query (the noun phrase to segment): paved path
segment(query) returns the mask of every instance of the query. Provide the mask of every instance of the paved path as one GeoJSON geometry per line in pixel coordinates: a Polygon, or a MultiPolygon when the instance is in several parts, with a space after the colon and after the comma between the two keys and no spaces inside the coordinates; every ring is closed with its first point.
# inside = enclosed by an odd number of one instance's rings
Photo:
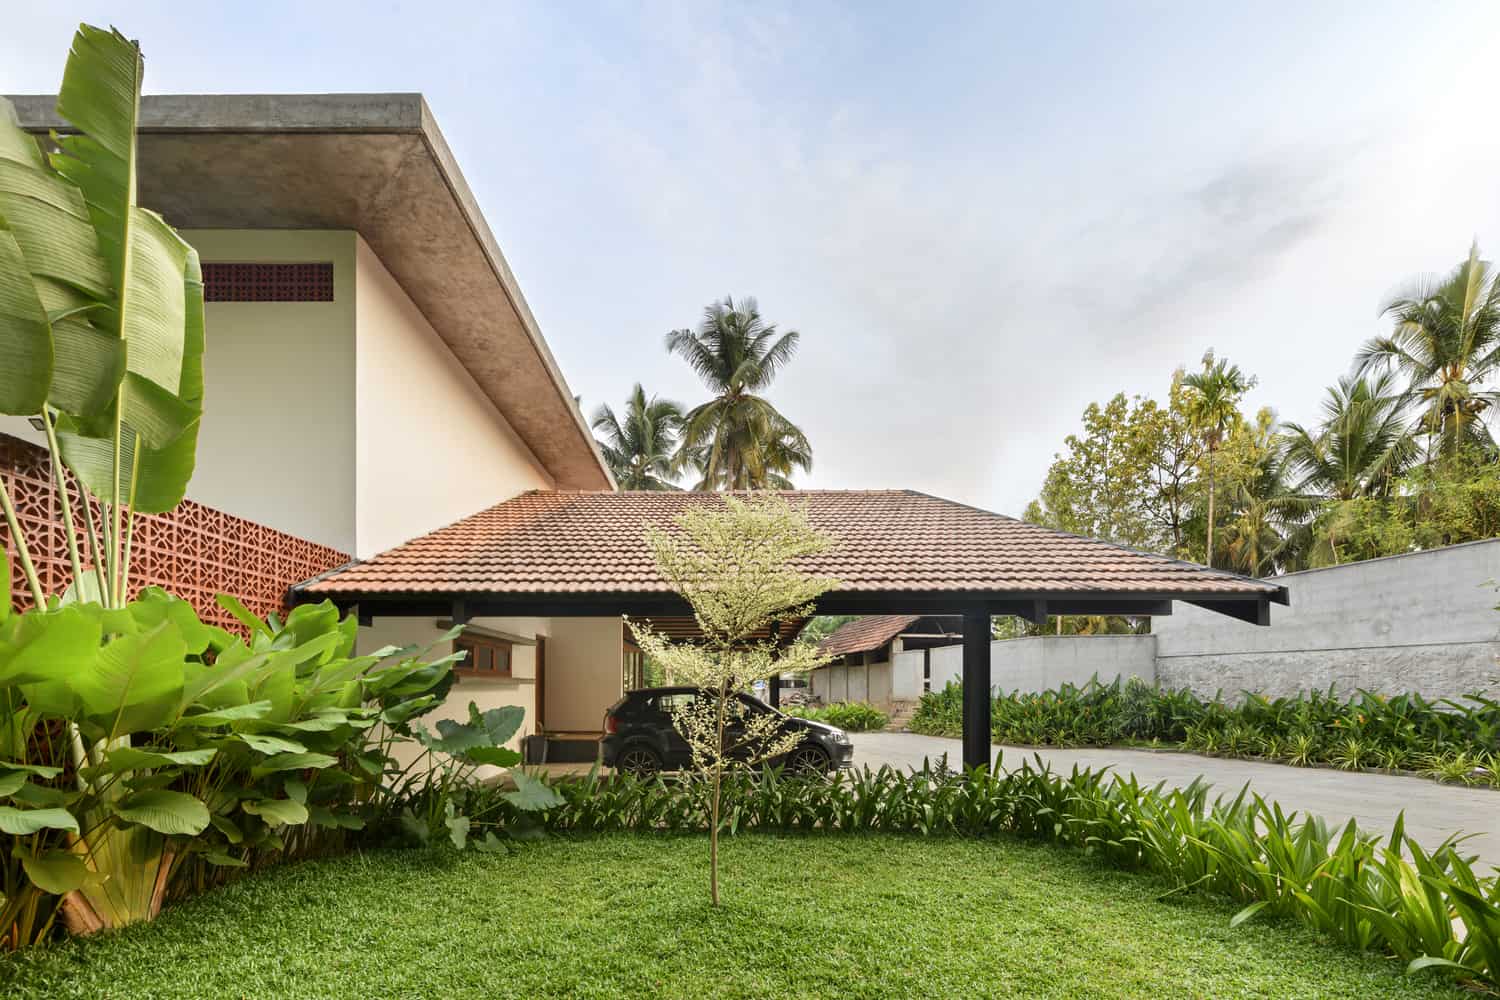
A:
{"type": "MultiPolygon", "coordinates": [[[[1422,845],[1432,847],[1454,832],[1476,834],[1465,845],[1486,864],[1500,866],[1500,791],[1443,785],[1421,778],[1284,766],[1268,763],[1126,749],[1031,750],[1027,748],[997,747],[1010,767],[1038,752],[1054,771],[1069,772],[1075,764],[1096,769],[1111,766],[1121,773],[1133,773],[1143,782],[1184,786],[1200,774],[1212,783],[1220,794],[1234,795],[1248,781],[1254,791],[1290,810],[1319,815],[1339,825],[1354,817],[1363,831],[1388,834],[1399,811],[1406,810],[1406,830],[1422,845]]],[[[960,740],[904,733],[853,733],[856,766],[921,767],[923,760],[946,754],[955,767],[962,757],[960,740]]]]}

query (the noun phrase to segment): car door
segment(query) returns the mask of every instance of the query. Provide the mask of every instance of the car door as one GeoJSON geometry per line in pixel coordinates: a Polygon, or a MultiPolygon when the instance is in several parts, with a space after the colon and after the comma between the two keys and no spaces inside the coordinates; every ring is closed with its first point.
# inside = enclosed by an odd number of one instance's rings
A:
{"type": "Polygon", "coordinates": [[[754,697],[741,693],[734,696],[735,704],[732,708],[726,728],[726,743],[733,748],[731,756],[743,760],[763,752],[764,746],[744,746],[747,719],[758,716],[777,713],[762,701],[754,697]]]}

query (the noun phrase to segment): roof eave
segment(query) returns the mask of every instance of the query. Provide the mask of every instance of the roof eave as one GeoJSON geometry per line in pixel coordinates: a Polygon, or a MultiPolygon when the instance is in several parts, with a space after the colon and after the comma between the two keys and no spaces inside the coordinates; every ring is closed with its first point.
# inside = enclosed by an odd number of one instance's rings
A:
{"type": "MultiPolygon", "coordinates": [[[[829,591],[816,602],[817,614],[957,614],[972,611],[998,616],[1013,615],[1038,623],[1053,615],[1117,615],[1151,617],[1172,615],[1174,603],[1183,602],[1254,624],[1270,624],[1269,603],[1282,603],[1275,588],[1259,592],[1190,591],[1174,592],[1116,591],[1063,591],[1041,592],[995,591],[895,590],[829,591]]],[[[680,595],[664,590],[495,592],[479,590],[419,591],[364,590],[356,586],[342,588],[314,587],[315,580],[291,588],[293,602],[330,600],[344,607],[359,605],[362,614],[408,615],[451,614],[456,618],[523,616],[546,617],[632,615],[680,615],[692,612],[680,595]]]]}
{"type": "MultiPolygon", "coordinates": [[[[477,383],[561,488],[614,489],[615,483],[589,427],[431,111],[421,93],[388,94],[264,95],[154,95],[142,98],[140,128],[144,160],[154,137],[188,137],[195,168],[173,172],[169,191],[152,192],[149,171],[142,171],[143,199],[180,228],[327,228],[359,231],[477,383]],[[358,197],[317,199],[317,204],[281,204],[275,212],[250,204],[229,208],[224,190],[243,192],[246,200],[292,199],[317,186],[305,180],[321,163],[310,153],[306,164],[284,157],[201,156],[203,143],[223,136],[222,144],[237,144],[246,136],[315,139],[320,136],[417,138],[524,336],[536,369],[554,395],[544,419],[516,418],[519,410],[538,401],[510,399],[500,379],[485,368],[486,353],[473,332],[479,325],[456,320],[464,305],[442,300],[441,283],[415,276],[437,265],[421,252],[433,244],[432,232],[417,232],[400,210],[382,211],[372,200],[389,206],[403,200],[390,187],[420,182],[403,161],[401,170],[386,170],[377,162],[364,174],[380,185],[381,199],[358,197]],[[226,176],[196,192],[183,189],[184,178],[204,183],[206,162],[222,174],[250,170],[249,177],[226,176]],[[555,432],[560,417],[570,432],[561,438],[555,432]],[[279,178],[263,171],[284,171],[279,178]]],[[[9,97],[24,128],[37,135],[70,128],[57,114],[53,95],[20,95],[9,97]]],[[[354,156],[361,147],[344,142],[337,146],[340,157],[354,156]]],[[[435,227],[448,221],[428,212],[423,221],[435,227]]]]}

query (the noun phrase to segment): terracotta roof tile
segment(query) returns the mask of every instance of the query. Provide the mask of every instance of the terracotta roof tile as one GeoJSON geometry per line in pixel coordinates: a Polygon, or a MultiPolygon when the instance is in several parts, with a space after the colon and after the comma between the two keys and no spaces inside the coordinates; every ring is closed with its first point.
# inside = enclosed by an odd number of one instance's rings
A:
{"type": "MultiPolygon", "coordinates": [[[[884,491],[788,491],[781,496],[805,510],[812,523],[836,536],[835,548],[804,563],[806,569],[838,578],[841,592],[899,591],[1049,593],[1172,596],[1276,597],[1277,585],[1055,531],[914,491],[884,491]]],[[[692,505],[722,505],[720,494],[683,492],[530,491],[364,561],[324,574],[299,588],[308,595],[643,593],[667,592],[670,588],[657,574],[643,535],[647,525],[670,526],[675,516],[692,505]]]]}
{"type": "Polygon", "coordinates": [[[826,656],[839,656],[870,651],[881,648],[914,623],[921,619],[922,615],[875,615],[858,618],[845,624],[824,638],[819,644],[819,651],[826,656]]]}

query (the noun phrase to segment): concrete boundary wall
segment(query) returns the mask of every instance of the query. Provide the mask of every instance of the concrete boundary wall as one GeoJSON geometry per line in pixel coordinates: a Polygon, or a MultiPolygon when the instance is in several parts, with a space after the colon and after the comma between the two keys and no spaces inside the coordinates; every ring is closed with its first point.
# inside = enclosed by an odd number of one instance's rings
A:
{"type": "MultiPolygon", "coordinates": [[[[1155,680],[1155,638],[1150,635],[1117,635],[1113,636],[1050,636],[994,641],[991,646],[991,684],[997,692],[1008,693],[1014,691],[1033,692],[1054,689],[1066,683],[1082,685],[1097,675],[1101,681],[1108,682],[1118,677],[1139,677],[1148,682],[1155,680]]],[[[930,688],[934,691],[941,690],[947,683],[960,681],[962,676],[962,647],[957,645],[931,649],[930,688]]],[[[912,670],[921,677],[923,651],[905,651],[897,656],[897,671],[912,670]]]]}
{"type": "Polygon", "coordinates": [[[1221,689],[1228,697],[1246,689],[1278,697],[1304,690],[1333,688],[1347,695],[1362,688],[1387,693],[1415,691],[1429,698],[1457,697],[1473,691],[1500,691],[1500,615],[1495,587],[1500,579],[1500,538],[1277,577],[1289,589],[1291,607],[1272,607],[1270,627],[1261,628],[1180,603],[1172,616],[1154,619],[1157,676],[1163,687],[1189,687],[1208,696],[1221,689]]]}

